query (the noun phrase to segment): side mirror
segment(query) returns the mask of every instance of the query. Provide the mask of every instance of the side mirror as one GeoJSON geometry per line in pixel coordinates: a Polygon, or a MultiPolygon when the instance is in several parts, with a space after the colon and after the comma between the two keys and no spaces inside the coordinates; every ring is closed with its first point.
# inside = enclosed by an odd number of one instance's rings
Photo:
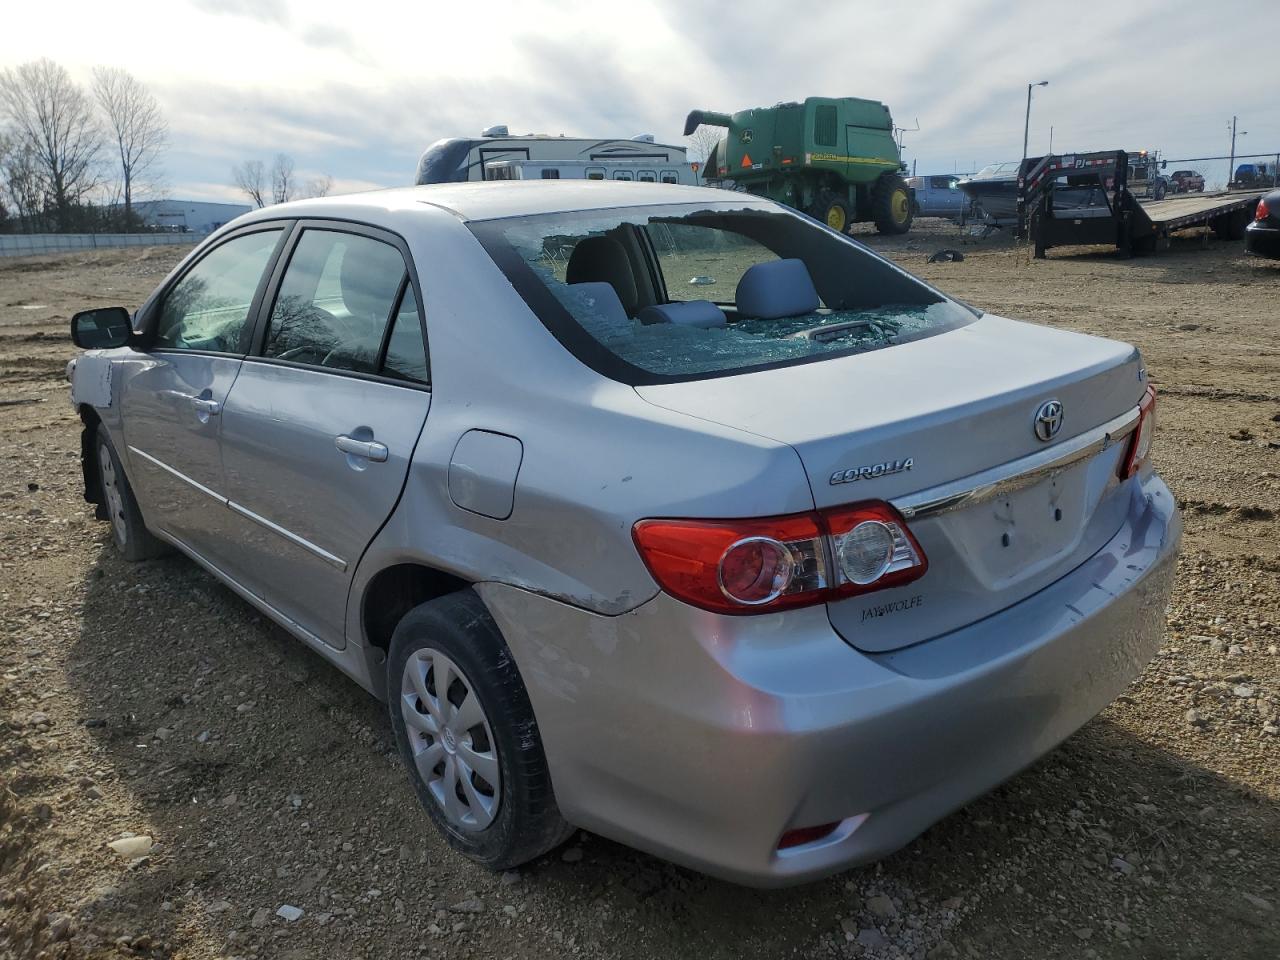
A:
{"type": "Polygon", "coordinates": [[[130,313],[122,307],[108,307],[78,312],[71,319],[71,336],[75,345],[82,349],[105,349],[126,346],[132,333],[132,323],[130,313]]]}

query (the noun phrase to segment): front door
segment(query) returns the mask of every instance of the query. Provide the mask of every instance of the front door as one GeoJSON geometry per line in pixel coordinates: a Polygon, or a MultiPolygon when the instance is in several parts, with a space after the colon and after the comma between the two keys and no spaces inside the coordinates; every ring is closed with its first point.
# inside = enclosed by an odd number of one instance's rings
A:
{"type": "Polygon", "coordinates": [[[343,647],[346,598],[350,581],[362,553],[397,503],[430,403],[424,329],[403,246],[393,237],[355,226],[304,225],[292,247],[259,349],[247,357],[222,412],[222,454],[231,513],[236,525],[237,554],[231,575],[295,623],[330,645],[343,647]]]}
{"type": "Polygon", "coordinates": [[[126,381],[120,393],[126,458],[130,480],[148,524],[170,535],[215,564],[225,559],[225,497],[218,442],[221,411],[241,366],[250,333],[249,319],[265,284],[264,277],[285,232],[283,225],[272,225],[235,236],[209,250],[166,291],[156,308],[157,317],[151,346],[120,366],[126,381]]]}

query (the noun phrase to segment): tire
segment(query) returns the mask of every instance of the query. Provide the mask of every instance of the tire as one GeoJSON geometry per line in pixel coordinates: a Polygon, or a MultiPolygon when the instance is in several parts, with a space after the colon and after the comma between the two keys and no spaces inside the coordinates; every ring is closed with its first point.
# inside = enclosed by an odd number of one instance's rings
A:
{"type": "Polygon", "coordinates": [[[1166,187],[1163,181],[1158,180],[1153,184],[1152,191],[1153,198],[1158,201],[1164,199],[1166,194],[1166,187]]]}
{"type": "Polygon", "coordinates": [[[466,589],[421,604],[406,614],[394,630],[387,662],[388,707],[397,747],[419,798],[435,826],[451,846],[476,863],[495,871],[515,868],[557,847],[574,832],[559,814],[537,725],[525,686],[500,631],[475,591],[466,589]],[[443,673],[447,678],[443,703],[438,683],[443,673]],[[475,721],[463,730],[458,719],[475,721]]]}
{"type": "Polygon", "coordinates": [[[910,190],[901,176],[885,172],[876,182],[871,191],[871,205],[872,217],[879,232],[883,234],[903,234],[909,230],[913,219],[910,202],[910,190]]]}
{"type": "Polygon", "coordinates": [[[810,209],[810,215],[840,233],[846,233],[849,227],[854,221],[851,205],[847,199],[830,190],[824,190],[819,193],[810,209]]]}
{"type": "Polygon", "coordinates": [[[98,517],[110,521],[113,541],[120,555],[127,561],[134,562],[151,559],[166,552],[168,547],[150,533],[146,526],[126,474],[106,429],[99,424],[94,433],[93,449],[101,497],[98,517]]]}

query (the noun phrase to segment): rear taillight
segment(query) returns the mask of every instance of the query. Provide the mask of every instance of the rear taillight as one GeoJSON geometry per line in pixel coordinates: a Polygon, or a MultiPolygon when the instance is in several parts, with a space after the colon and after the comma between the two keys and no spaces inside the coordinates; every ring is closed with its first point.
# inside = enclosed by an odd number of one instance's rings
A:
{"type": "Polygon", "coordinates": [[[1127,479],[1135,475],[1147,461],[1150,453],[1155,426],[1156,392],[1154,386],[1148,386],[1139,407],[1139,420],[1134,430],[1120,473],[1121,479],[1127,479]]]}
{"type": "Polygon", "coordinates": [[[714,521],[686,520],[642,520],[633,527],[634,541],[651,573],[666,592],[690,604],[719,613],[748,614],[814,604],[911,582],[928,570],[925,555],[898,513],[886,503],[872,502],[828,511],[762,519],[714,521]]]}
{"type": "Polygon", "coordinates": [[[1255,221],[1262,221],[1267,219],[1270,215],[1270,211],[1265,199],[1260,199],[1257,205],[1255,216],[1255,221]]]}

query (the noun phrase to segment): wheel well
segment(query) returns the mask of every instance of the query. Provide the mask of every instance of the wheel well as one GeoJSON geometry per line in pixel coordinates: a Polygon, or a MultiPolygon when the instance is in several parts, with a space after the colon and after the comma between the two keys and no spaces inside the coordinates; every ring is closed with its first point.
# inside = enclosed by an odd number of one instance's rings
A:
{"type": "Polygon", "coordinates": [[[361,613],[366,645],[387,653],[395,628],[406,613],[423,602],[467,588],[471,583],[451,574],[418,563],[404,563],[385,568],[375,575],[364,591],[361,613]]]}
{"type": "Polygon", "coordinates": [[[84,425],[81,434],[81,463],[85,501],[97,506],[97,519],[107,519],[102,505],[102,498],[96,461],[96,453],[93,442],[101,419],[91,406],[82,403],[77,410],[84,425]]]}

